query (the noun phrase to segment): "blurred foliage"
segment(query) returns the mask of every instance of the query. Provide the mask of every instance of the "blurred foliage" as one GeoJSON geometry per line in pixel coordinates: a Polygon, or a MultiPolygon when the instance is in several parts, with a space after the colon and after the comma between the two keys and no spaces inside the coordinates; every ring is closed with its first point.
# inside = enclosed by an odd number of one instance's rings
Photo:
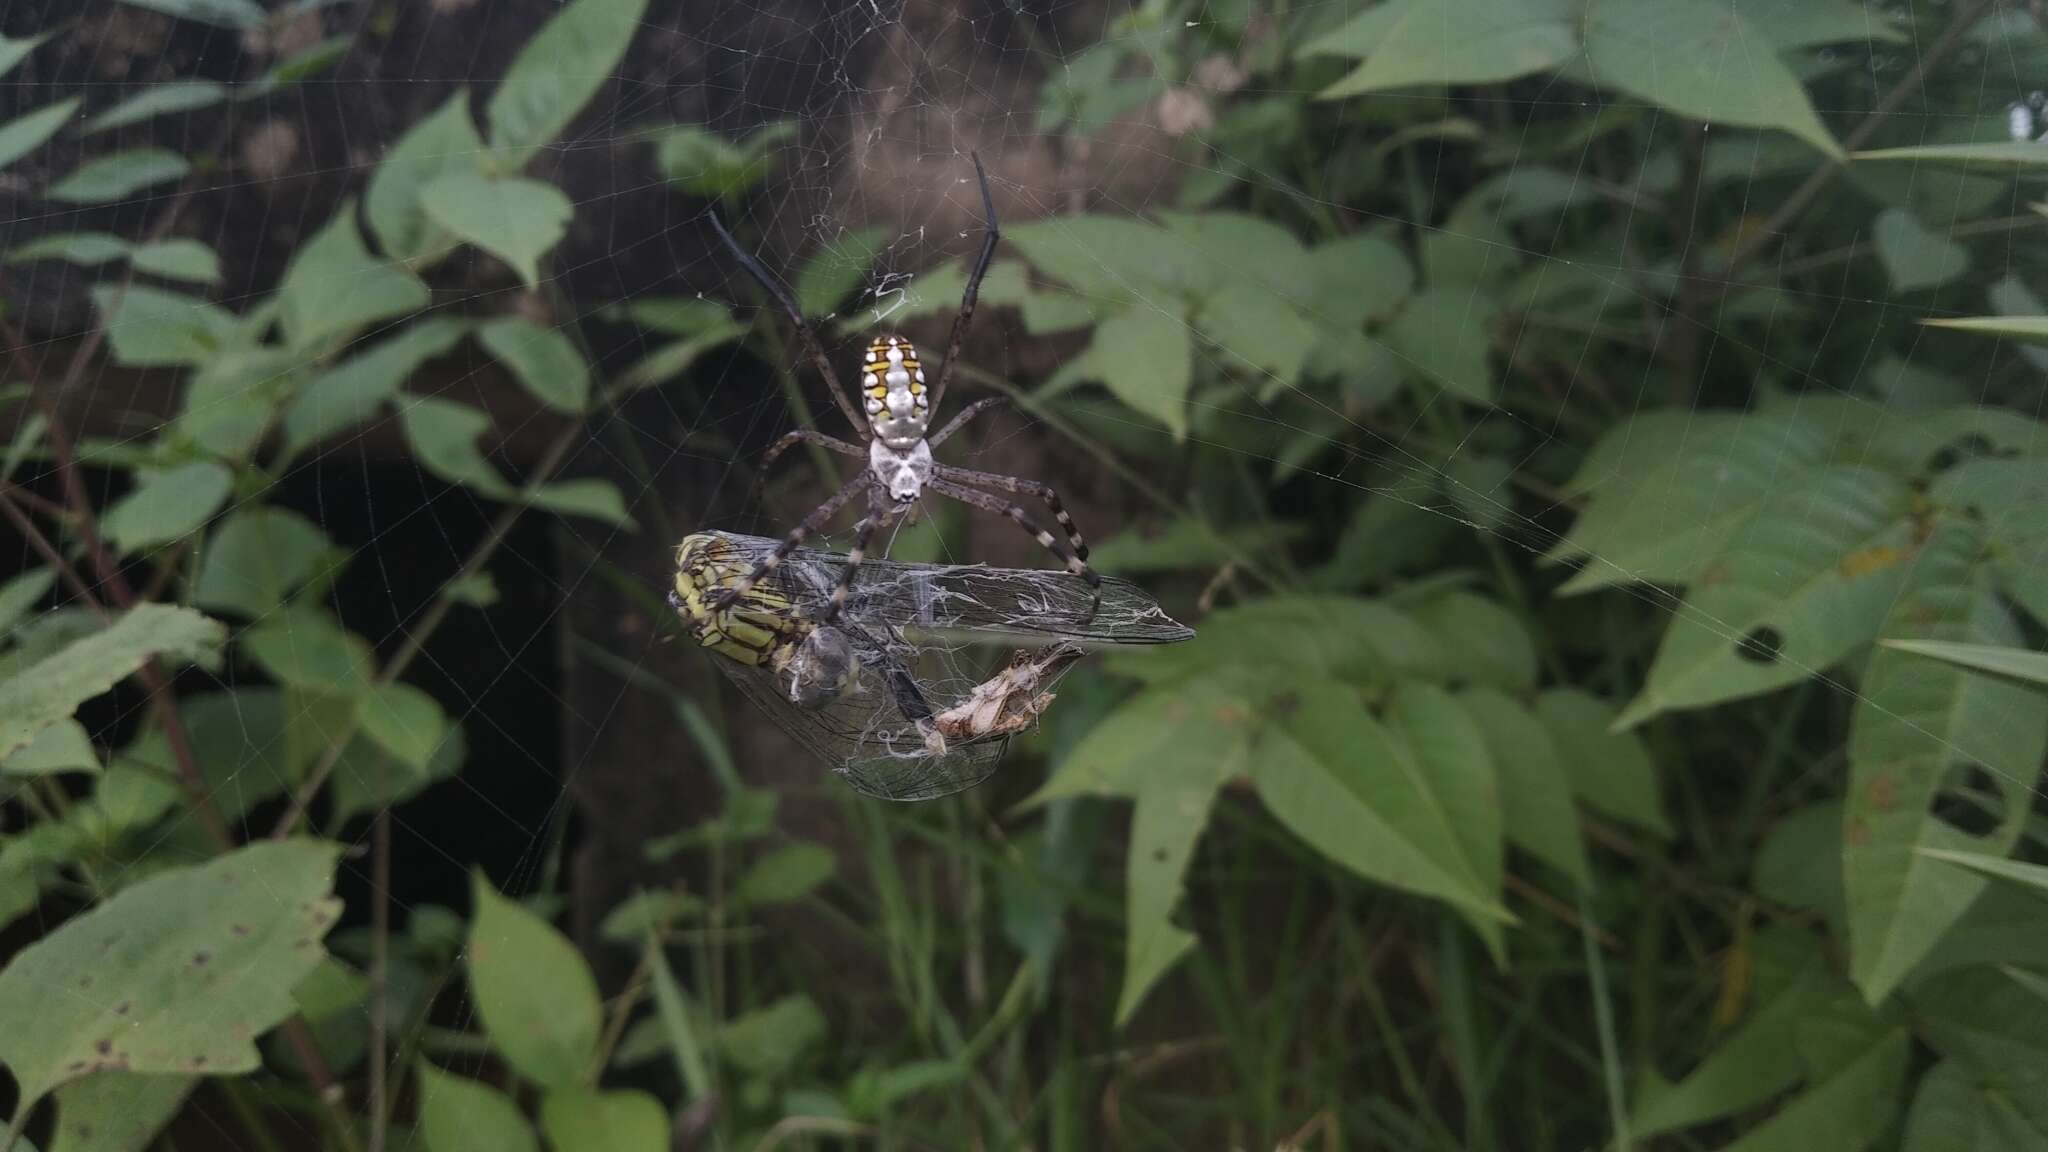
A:
{"type": "MultiPolygon", "coordinates": [[[[1068,354],[1021,385],[965,362],[963,385],[997,389],[1151,503],[1150,523],[1102,544],[1096,559],[1199,611],[1198,640],[1077,672],[1032,744],[1049,771],[1024,805],[996,813],[981,794],[905,810],[844,797],[849,845],[795,837],[726,743],[715,706],[629,670],[671,706],[725,806],[643,846],[648,864],[693,877],[581,915],[635,966],[616,988],[562,930],[563,892],[504,895],[478,872],[469,917],[428,905],[331,936],[335,860],[356,831],[469,768],[462,724],[405,673],[444,618],[495,600],[491,563],[520,513],[638,529],[613,483],[555,473],[592,424],[640,389],[686,389],[706,352],[738,344],[776,368],[799,359],[790,334],[697,295],[622,300],[599,318],[641,330],[648,351],[616,373],[596,368],[550,274],[578,204],[534,168],[597,96],[644,25],[646,0],[570,0],[484,92],[460,92],[405,131],[259,297],[213,300],[222,260],[197,237],[67,230],[35,236],[5,257],[91,270],[97,329],[80,356],[178,375],[180,407],[146,438],[78,442],[11,319],[0,496],[27,564],[0,592],[0,922],[37,939],[0,968],[0,1056],[20,1094],[1,1152],[46,1112],[55,1149],[144,1149],[201,1093],[256,1147],[276,1146],[276,1116],[329,1147],[621,1149],[806,1146],[1980,1149],[2048,1148],[2048,831],[2033,806],[2048,739],[2048,437],[2040,423],[2048,316],[2036,295],[2048,142],[1986,77],[2048,72],[2048,37],[2025,9],[1968,0],[1406,0],[1274,10],[1147,0],[1044,74],[1034,129],[1064,147],[1147,120],[1178,163],[1172,203],[1008,221],[981,307],[1068,354]],[[393,653],[380,654],[327,597],[351,555],[276,494],[295,463],[389,419],[421,470],[502,512],[393,653]],[[493,415],[415,382],[457,351],[491,359],[565,428],[520,478],[483,450],[493,415]],[[148,703],[117,739],[78,710],[132,679],[148,703]],[[458,253],[516,287],[446,306],[458,253]],[[796,922],[836,935],[861,964],[763,926],[796,922]],[[80,457],[125,474],[109,499],[78,483],[80,457]],[[237,672],[204,691],[184,668],[237,672]]],[[[192,77],[28,107],[0,129],[0,165],[56,205],[180,197],[223,159],[188,146],[110,147],[56,172],[23,163],[61,143],[274,93],[330,68],[347,41],[306,46],[243,86],[192,77]]],[[[853,223],[787,276],[804,311],[851,331],[951,317],[966,281],[960,262],[877,281],[884,228],[853,223]]],[[[680,123],[635,138],[647,172],[696,206],[765,195],[801,125],[783,121],[736,140],[680,123]]],[[[321,1],[128,0],[178,19],[255,36],[321,1]]],[[[0,73],[29,60],[48,34],[0,41],[0,73]]]]}

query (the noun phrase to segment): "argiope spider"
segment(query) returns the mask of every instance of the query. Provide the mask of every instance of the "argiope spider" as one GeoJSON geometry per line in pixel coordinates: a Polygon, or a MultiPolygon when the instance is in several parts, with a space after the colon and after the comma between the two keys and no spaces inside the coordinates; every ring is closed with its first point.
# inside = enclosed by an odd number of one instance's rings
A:
{"type": "Polygon", "coordinates": [[[1052,487],[1037,481],[939,464],[931,452],[977,415],[1002,401],[999,396],[971,403],[937,433],[926,437],[929,420],[941,401],[976,305],[978,288],[990,264],[1000,236],[989,188],[978,154],[972,153],[985,214],[983,247],[968,279],[946,352],[928,393],[914,346],[893,334],[871,342],[861,367],[865,414],[842,386],[815,333],[789,295],[760,262],[740,246],[713,211],[711,225],[740,264],[788,314],[801,343],[848,421],[867,443],[865,448],[804,428],[781,437],[763,457],[763,468],[794,444],[806,443],[867,461],[862,470],[795,527],[780,544],[747,575],[707,597],[707,607],[720,612],[735,603],[856,496],[867,494],[867,512],[856,524],[848,562],[818,622],[829,625],[837,619],[874,533],[902,516],[929,490],[1011,519],[1092,587],[1091,618],[1101,602],[1101,577],[1087,565],[1088,548],[1052,487]],[[1045,503],[1066,537],[1064,545],[1016,505],[984,489],[1035,497],[1045,503]]]}

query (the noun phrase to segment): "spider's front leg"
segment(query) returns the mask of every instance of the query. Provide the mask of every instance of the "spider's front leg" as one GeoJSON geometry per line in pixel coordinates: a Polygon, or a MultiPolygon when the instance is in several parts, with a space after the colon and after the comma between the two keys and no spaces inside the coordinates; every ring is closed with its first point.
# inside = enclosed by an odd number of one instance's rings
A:
{"type": "Polygon", "coordinates": [[[857,572],[864,561],[866,550],[876,530],[894,516],[887,497],[878,484],[870,483],[869,512],[857,523],[852,545],[847,555],[847,563],[831,593],[825,611],[817,620],[822,626],[835,623],[848,597],[857,572]]]}
{"type": "Polygon", "coordinates": [[[712,612],[722,612],[734,605],[762,579],[777,568],[806,539],[821,528],[858,493],[870,487],[869,474],[865,470],[850,479],[832,496],[810,514],[779,543],[770,555],[757,564],[749,573],[730,585],[715,590],[706,595],[704,602],[712,612]]]}
{"type": "Polygon", "coordinates": [[[759,467],[764,472],[788,449],[800,443],[807,443],[844,455],[865,459],[868,453],[866,449],[810,429],[796,429],[778,438],[762,456],[759,467]]]}

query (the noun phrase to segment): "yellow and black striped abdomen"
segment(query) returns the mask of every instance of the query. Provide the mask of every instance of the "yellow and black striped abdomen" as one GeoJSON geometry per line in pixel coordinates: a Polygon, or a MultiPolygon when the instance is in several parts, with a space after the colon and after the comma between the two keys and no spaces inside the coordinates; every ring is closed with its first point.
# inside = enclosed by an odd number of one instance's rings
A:
{"type": "Polygon", "coordinates": [[[715,612],[704,599],[715,590],[732,586],[749,572],[751,565],[725,540],[710,535],[694,535],[685,539],[677,549],[674,600],[687,631],[702,645],[740,663],[753,666],[773,663],[776,652],[801,638],[811,624],[797,617],[790,599],[763,583],[757,583],[729,608],[715,612]]]}

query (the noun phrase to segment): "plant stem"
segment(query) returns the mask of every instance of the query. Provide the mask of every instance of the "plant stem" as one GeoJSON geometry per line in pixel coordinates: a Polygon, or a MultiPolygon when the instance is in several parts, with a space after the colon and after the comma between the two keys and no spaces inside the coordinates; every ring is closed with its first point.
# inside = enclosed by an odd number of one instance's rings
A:
{"type": "Polygon", "coordinates": [[[1582,941],[1590,982],[1611,1124],[1616,1152],[1630,1152],[1631,1146],[1621,1064],[1604,959],[1596,942],[1593,927],[1596,923],[1591,906],[1588,890],[1580,885],[1578,895],[1582,941]]]}
{"type": "MultiPolygon", "coordinates": [[[[1992,6],[1992,0],[1968,0],[1957,7],[1949,24],[1899,84],[1887,92],[1843,142],[1844,152],[1853,153],[1869,140],[1906,99],[1920,90],[1926,77],[1961,45],[1967,33],[1992,6]]],[[[1784,233],[1845,170],[1844,164],[1829,164],[1815,170],[1778,208],[1761,227],[1750,233],[1722,267],[1718,278],[1725,281],[1732,278],[1778,236],[1784,233]]]]}

